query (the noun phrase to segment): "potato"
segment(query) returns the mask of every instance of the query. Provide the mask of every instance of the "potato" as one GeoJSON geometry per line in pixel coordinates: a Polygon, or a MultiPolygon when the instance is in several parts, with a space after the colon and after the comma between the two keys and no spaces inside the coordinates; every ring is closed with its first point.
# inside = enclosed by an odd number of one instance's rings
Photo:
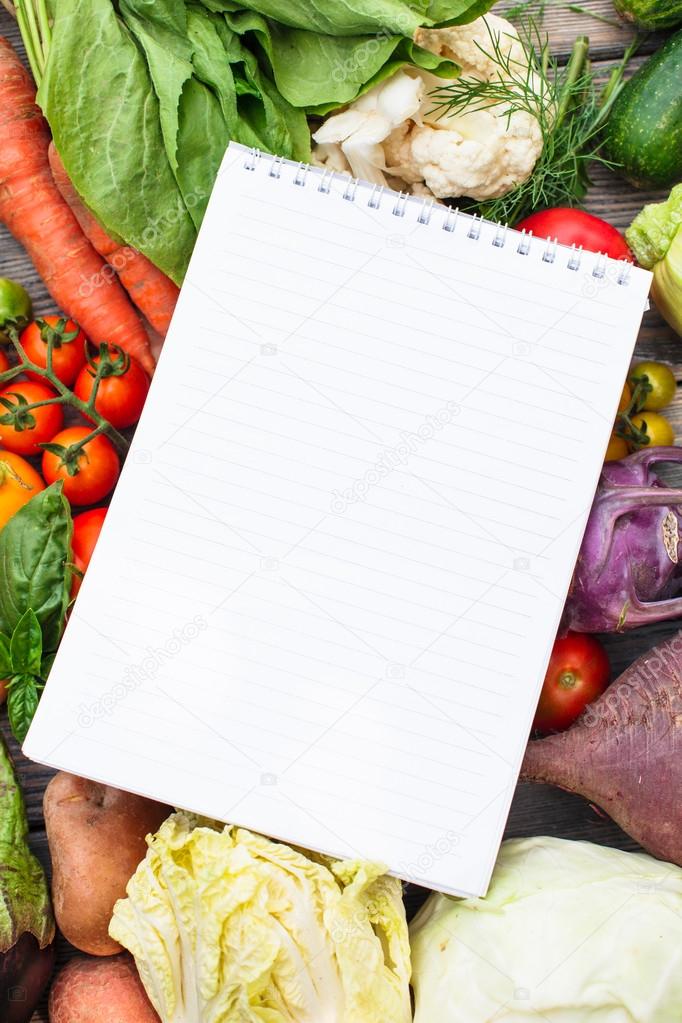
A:
{"type": "Polygon", "coordinates": [[[50,1023],[159,1023],[159,1018],[148,999],[138,975],[135,965],[131,957],[126,954],[107,959],[79,957],[72,960],[59,972],[51,988],[48,1005],[50,1023]]]}
{"type": "Polygon", "coordinates": [[[107,935],[115,900],[124,897],[127,882],[146,853],[145,835],[157,829],[170,812],[170,807],[60,771],[49,783],[45,792],[43,805],[46,829],[52,864],[52,896],[57,925],[65,937],[80,950],[95,955],[110,955],[121,951],[121,946],[107,935]]]}

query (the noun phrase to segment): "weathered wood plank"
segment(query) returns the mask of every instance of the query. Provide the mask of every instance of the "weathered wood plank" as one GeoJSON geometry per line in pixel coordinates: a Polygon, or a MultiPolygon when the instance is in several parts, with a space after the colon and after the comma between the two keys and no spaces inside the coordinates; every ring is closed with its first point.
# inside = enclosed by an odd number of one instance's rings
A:
{"type": "MultiPolygon", "coordinates": [[[[549,787],[523,784],[518,788],[507,827],[507,836],[544,834],[583,839],[627,849],[635,846],[612,822],[600,816],[582,799],[549,787]]],[[[554,52],[565,58],[577,34],[586,34],[590,36],[592,57],[597,69],[605,75],[611,62],[618,59],[634,35],[632,28],[617,21],[610,0],[585,0],[584,8],[613,22],[609,23],[570,11],[567,4],[549,0],[543,23],[550,35],[554,52]]],[[[627,226],[645,202],[659,200],[661,194],[637,192],[615,175],[603,169],[596,169],[587,207],[622,229],[627,226]]],[[[42,818],[42,794],[52,772],[25,759],[10,740],[24,789],[31,832],[29,841],[49,872],[49,856],[42,818]]],[[[38,313],[54,311],[51,300],[25,254],[4,230],[0,230],[0,274],[18,279],[30,289],[38,313]]],[[[636,355],[641,358],[658,358],[671,363],[678,379],[682,384],[682,343],[652,310],[645,318],[636,355]]],[[[654,644],[677,630],[677,623],[654,626],[623,635],[605,638],[615,675],[654,644]]],[[[660,44],[661,36],[651,35],[643,41],[638,56],[632,63],[633,69],[660,44]]],[[[16,27],[7,14],[0,10],[0,32],[16,43],[18,39],[16,27]]],[[[423,899],[424,893],[410,885],[406,893],[406,901],[411,913],[423,899]]],[[[682,400],[680,396],[669,414],[682,440],[682,400]]],[[[58,960],[64,962],[75,951],[61,938],[58,945],[58,960]]],[[[48,1023],[44,1005],[34,1017],[34,1023],[48,1023]]],[[[9,734],[4,716],[0,724],[4,734],[9,734]]]]}

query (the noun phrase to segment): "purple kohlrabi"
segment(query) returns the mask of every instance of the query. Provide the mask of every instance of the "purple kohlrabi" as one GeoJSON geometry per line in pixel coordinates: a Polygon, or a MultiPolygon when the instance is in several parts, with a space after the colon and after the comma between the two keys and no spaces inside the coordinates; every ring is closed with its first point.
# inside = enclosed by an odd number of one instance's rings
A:
{"type": "Polygon", "coordinates": [[[680,519],[682,512],[682,489],[667,487],[651,468],[658,463],[682,463],[682,447],[653,447],[639,451],[622,460],[605,463],[587,526],[562,619],[562,631],[570,629],[582,632],[612,632],[682,616],[682,569],[679,563],[680,519]]]}

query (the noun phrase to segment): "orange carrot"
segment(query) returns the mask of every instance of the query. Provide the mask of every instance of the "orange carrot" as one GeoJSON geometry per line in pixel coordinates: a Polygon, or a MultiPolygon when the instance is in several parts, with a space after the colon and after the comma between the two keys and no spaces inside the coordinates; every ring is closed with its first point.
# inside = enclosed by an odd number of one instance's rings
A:
{"type": "Polygon", "coordinates": [[[146,332],[119,281],[108,273],[106,265],[86,238],[73,214],[54,184],[48,160],[49,130],[35,102],[35,90],[32,80],[9,43],[0,36],[0,220],[26,249],[40,275],[60,309],[79,323],[93,341],[115,343],[134,356],[151,372],[154,362],[146,332]]]}
{"type": "Polygon", "coordinates": [[[179,293],[178,287],[146,257],[131,246],[121,245],[110,237],[83,203],[69,178],[53,142],[49,148],[49,160],[55,182],[62,196],[68,204],[86,236],[97,251],[115,271],[131,299],[156,331],[163,337],[167,332],[179,293]]]}

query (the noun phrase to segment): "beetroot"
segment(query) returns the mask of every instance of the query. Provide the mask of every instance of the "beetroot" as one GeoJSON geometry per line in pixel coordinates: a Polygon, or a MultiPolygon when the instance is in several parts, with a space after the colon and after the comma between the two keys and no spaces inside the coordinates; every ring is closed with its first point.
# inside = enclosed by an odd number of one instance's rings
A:
{"type": "Polygon", "coordinates": [[[568,731],[529,743],[521,772],[522,779],[549,783],[580,794],[601,807],[633,838],[654,856],[682,866],[682,636],[680,632],[634,662],[582,716],[568,731]]]}
{"type": "Polygon", "coordinates": [[[668,488],[653,471],[654,464],[666,462],[682,463],[682,447],[655,447],[637,452],[620,461],[605,463],[587,526],[562,619],[562,631],[611,632],[682,616],[682,571],[678,555],[682,506],[682,489],[668,488]]]}

